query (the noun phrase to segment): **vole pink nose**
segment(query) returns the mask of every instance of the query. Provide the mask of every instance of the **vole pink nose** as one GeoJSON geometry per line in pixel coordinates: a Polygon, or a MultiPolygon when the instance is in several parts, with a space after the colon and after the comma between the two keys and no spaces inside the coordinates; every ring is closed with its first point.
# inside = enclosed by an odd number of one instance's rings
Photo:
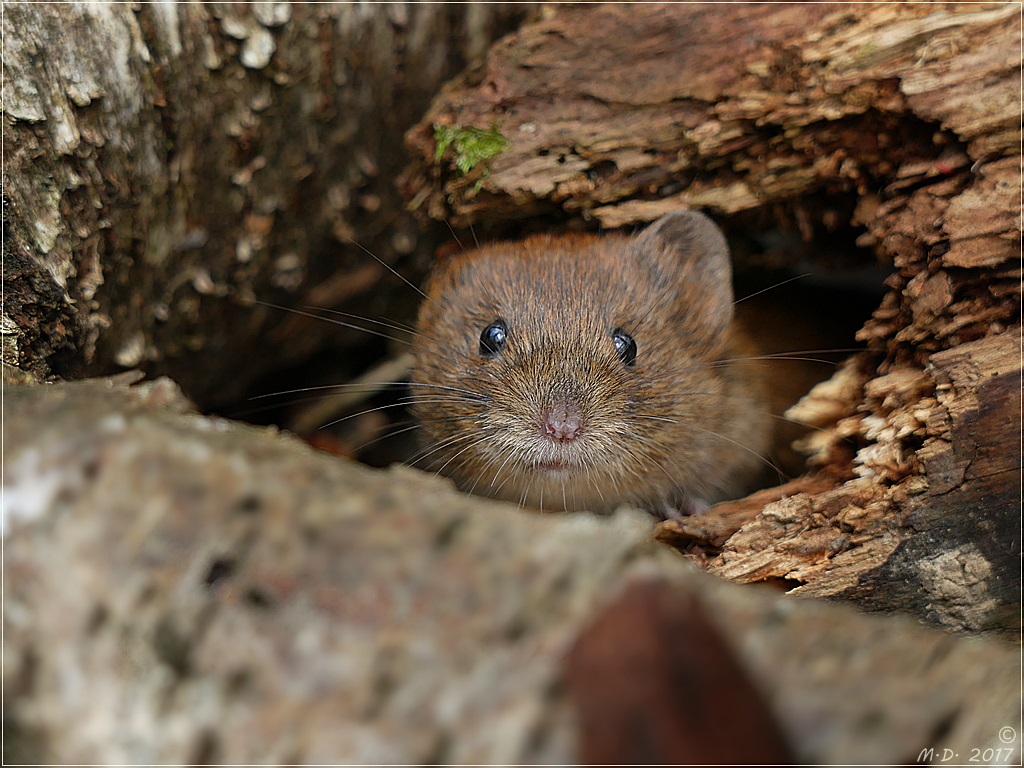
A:
{"type": "Polygon", "coordinates": [[[549,410],[543,424],[544,433],[549,437],[560,442],[568,442],[574,440],[581,431],[582,421],[578,410],[574,405],[561,403],[554,406],[549,410]]]}

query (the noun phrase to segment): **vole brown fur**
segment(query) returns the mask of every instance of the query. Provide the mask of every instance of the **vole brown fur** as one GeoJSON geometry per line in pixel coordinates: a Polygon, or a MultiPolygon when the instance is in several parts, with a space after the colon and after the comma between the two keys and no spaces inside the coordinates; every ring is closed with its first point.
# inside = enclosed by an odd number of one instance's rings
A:
{"type": "Polygon", "coordinates": [[[734,362],[758,354],[734,318],[730,257],[723,234],[705,215],[685,210],[664,217],[635,237],[576,235],[531,237],[521,242],[488,245],[440,264],[428,280],[418,320],[413,377],[414,413],[427,437],[424,451],[432,467],[453,478],[464,490],[546,509],[607,511],[625,502],[668,516],[692,511],[749,490],[771,442],[772,423],[759,367],[734,362]]]}

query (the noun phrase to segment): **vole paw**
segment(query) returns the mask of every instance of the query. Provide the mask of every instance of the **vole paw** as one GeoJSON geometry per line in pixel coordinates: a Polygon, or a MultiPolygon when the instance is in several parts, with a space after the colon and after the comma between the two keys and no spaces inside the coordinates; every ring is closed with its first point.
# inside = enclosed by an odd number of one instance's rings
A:
{"type": "Polygon", "coordinates": [[[660,517],[665,520],[672,519],[677,519],[692,515],[700,515],[705,513],[709,509],[711,505],[709,501],[700,498],[690,497],[686,497],[680,502],[664,502],[661,506],[660,513],[660,517]]]}

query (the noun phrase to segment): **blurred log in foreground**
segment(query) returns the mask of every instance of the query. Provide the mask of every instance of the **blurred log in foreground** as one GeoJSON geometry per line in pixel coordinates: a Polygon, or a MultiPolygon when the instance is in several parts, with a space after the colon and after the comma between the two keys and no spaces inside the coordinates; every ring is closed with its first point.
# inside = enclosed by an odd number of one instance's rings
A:
{"type": "Polygon", "coordinates": [[[967,638],[920,626],[913,618],[869,616],[845,605],[784,597],[765,587],[731,585],[703,574],[652,539],[649,515],[541,515],[458,493],[445,482],[408,469],[376,471],[314,452],[291,437],[193,413],[167,380],[131,386],[124,379],[7,388],[4,426],[4,762],[79,764],[433,764],[576,764],[585,756],[676,763],[686,756],[727,755],[715,741],[731,723],[763,758],[790,753],[798,763],[895,764],[914,761],[921,750],[997,745],[1008,763],[1021,758],[1018,745],[997,742],[1000,729],[1015,722],[1020,710],[1019,649],[995,638],[967,638]],[[715,731],[700,727],[702,712],[730,718],[715,731]]]}

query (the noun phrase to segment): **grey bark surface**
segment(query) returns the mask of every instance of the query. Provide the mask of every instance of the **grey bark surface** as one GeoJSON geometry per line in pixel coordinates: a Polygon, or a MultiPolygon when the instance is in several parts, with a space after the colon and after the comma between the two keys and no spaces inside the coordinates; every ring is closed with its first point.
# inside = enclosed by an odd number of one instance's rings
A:
{"type": "MultiPolygon", "coordinates": [[[[799,762],[888,764],[915,760],[921,749],[1000,747],[1006,763],[1020,759],[1019,745],[999,742],[1000,728],[1017,723],[1020,702],[1018,648],[994,639],[960,637],[922,627],[913,619],[864,615],[850,607],[788,597],[763,587],[730,585],[699,572],[676,553],[652,541],[649,516],[543,515],[457,493],[447,482],[410,469],[376,471],[315,452],[291,437],[194,413],[168,380],[129,386],[129,379],[8,387],[4,439],[5,512],[4,609],[5,762],[110,763],[573,763],[584,746],[566,676],[566,658],[591,623],[617,598],[661,583],[663,600],[684,606],[695,600],[759,691],[799,762]]],[[[668,692],[697,707],[707,707],[709,694],[668,679],[668,692]]],[[[568,678],[576,695],[598,695],[606,678],[600,673],[584,680],[568,678]]],[[[691,637],[666,635],[662,646],[685,650],[691,637]]],[[[635,620],[617,627],[624,638],[636,633],[635,620]]],[[[665,717],[652,705],[644,720],[665,717]]]]}
{"type": "Polygon", "coordinates": [[[343,307],[371,317],[411,314],[417,297],[357,244],[391,265],[405,258],[412,274],[424,266],[410,259],[417,246],[428,252],[431,240],[402,209],[392,180],[407,161],[401,138],[445,80],[480,58],[488,43],[528,14],[533,5],[317,4],[264,3],[4,4],[5,292],[4,361],[45,378],[141,367],[153,374],[170,374],[206,407],[233,402],[262,374],[328,348],[341,356],[365,341],[366,334],[252,305],[254,299],[294,306],[343,307]]]}

